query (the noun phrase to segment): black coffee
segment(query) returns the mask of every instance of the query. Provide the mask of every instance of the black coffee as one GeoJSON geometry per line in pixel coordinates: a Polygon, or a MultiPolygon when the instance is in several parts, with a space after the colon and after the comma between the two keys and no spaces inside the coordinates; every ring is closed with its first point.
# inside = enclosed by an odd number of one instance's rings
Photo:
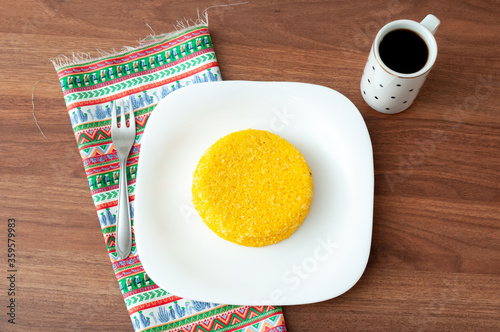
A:
{"type": "Polygon", "coordinates": [[[398,29],[390,32],[383,38],[379,46],[379,53],[382,61],[386,66],[395,71],[400,73],[407,74],[415,73],[424,67],[428,58],[428,49],[426,44],[422,38],[416,33],[410,30],[404,29],[398,29]]]}

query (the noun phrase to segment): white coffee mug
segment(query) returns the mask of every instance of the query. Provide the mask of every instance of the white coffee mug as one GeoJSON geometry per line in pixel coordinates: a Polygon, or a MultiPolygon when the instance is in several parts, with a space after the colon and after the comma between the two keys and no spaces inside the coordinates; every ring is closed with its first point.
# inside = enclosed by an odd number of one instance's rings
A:
{"type": "Polygon", "coordinates": [[[399,20],[391,22],[386,25],[378,32],[371,48],[367,63],[364,70],[360,85],[362,96],[369,106],[382,113],[393,114],[401,112],[405,110],[412,104],[436,60],[437,54],[437,46],[436,41],[433,35],[437,29],[440,23],[439,19],[433,15],[427,15],[423,21],[419,23],[411,20],[399,20]],[[421,69],[412,73],[400,73],[393,70],[386,65],[382,60],[379,52],[380,44],[384,37],[390,32],[399,29],[409,30],[417,34],[424,41],[427,46],[428,54],[427,60],[421,69]]]}

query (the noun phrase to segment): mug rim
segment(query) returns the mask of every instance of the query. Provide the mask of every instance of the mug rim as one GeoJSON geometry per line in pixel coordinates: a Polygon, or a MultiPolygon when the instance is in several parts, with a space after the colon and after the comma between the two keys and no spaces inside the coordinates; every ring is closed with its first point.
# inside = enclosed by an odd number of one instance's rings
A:
{"type": "Polygon", "coordinates": [[[372,46],[375,58],[378,63],[385,71],[394,76],[401,78],[413,78],[421,76],[427,73],[432,67],[436,61],[438,48],[437,49],[437,44],[433,34],[423,25],[415,21],[402,19],[394,21],[387,24],[380,29],[376,36],[372,46]],[[408,74],[398,72],[391,69],[382,61],[379,52],[380,41],[390,32],[399,29],[407,29],[419,35],[426,44],[429,52],[428,58],[424,66],[419,71],[408,74]]]}

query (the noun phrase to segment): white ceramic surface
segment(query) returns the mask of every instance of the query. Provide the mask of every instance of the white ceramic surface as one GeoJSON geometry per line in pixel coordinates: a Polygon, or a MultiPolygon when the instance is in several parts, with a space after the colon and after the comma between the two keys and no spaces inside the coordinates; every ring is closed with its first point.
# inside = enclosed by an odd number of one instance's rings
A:
{"type": "Polygon", "coordinates": [[[135,208],[135,235],[139,256],[148,275],[161,287],[178,296],[208,302],[249,305],[290,305],[323,301],[344,293],[358,281],[366,266],[371,246],[374,180],[372,147],[366,126],[358,110],[346,97],[331,89],[315,85],[299,83],[227,81],[188,86],[171,94],[159,103],[148,121],[142,142],[138,169],[135,208]],[[313,172],[314,195],[310,211],[303,223],[291,237],[277,244],[259,248],[244,247],[221,239],[206,226],[196,212],[191,201],[192,175],[203,152],[220,138],[232,132],[249,128],[266,129],[282,136],[301,151],[313,172]]]}
{"type": "Polygon", "coordinates": [[[436,41],[433,35],[439,26],[440,22],[434,15],[429,15],[420,23],[409,20],[400,20],[391,22],[384,26],[378,33],[373,43],[362,77],[360,86],[362,95],[365,101],[374,109],[382,113],[393,114],[401,112],[405,110],[412,104],[436,60],[437,54],[437,46],[436,41]],[[417,72],[409,74],[398,73],[386,66],[381,59],[379,52],[379,45],[383,38],[390,32],[399,29],[406,29],[414,31],[424,40],[427,45],[429,53],[427,62],[422,69],[417,72]]]}

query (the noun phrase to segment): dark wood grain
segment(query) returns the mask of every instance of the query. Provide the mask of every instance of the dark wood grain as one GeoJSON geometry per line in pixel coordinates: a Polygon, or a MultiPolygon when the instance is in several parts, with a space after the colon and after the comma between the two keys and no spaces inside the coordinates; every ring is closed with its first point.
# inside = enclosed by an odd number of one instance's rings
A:
{"type": "MultiPolygon", "coordinates": [[[[223,77],[227,80],[293,81],[320,84],[337,90],[353,101],[365,119],[373,145],[375,173],[375,198],[372,248],[369,263],[361,280],[347,293],[326,302],[284,308],[288,330],[292,332],[317,331],[500,331],[500,48],[499,1],[414,1],[410,0],[372,1],[270,1],[257,0],[244,5],[210,9],[210,28],[223,77]],[[383,115],[372,110],[364,102],[359,91],[359,82],[374,34],[387,22],[402,18],[421,20],[429,13],[435,14],[443,22],[436,35],[439,48],[438,59],[417,100],[408,111],[395,115],[383,115]]],[[[147,23],[157,32],[171,31],[177,19],[196,16],[196,10],[226,1],[171,1],[136,3],[109,1],[72,2],[39,0],[35,1],[8,1],[0,15],[0,55],[2,88],[0,92],[0,182],[2,186],[0,241],[1,255],[6,255],[6,222],[9,217],[17,220],[18,265],[16,326],[8,325],[6,314],[7,297],[6,262],[3,258],[0,279],[0,330],[67,331],[71,330],[92,331],[102,330],[133,331],[109,261],[62,95],[58,85],[40,83],[36,89],[36,116],[47,140],[39,132],[32,117],[31,90],[37,80],[58,80],[48,59],[75,51],[90,51],[130,45],[150,33],[147,23]]]]}

